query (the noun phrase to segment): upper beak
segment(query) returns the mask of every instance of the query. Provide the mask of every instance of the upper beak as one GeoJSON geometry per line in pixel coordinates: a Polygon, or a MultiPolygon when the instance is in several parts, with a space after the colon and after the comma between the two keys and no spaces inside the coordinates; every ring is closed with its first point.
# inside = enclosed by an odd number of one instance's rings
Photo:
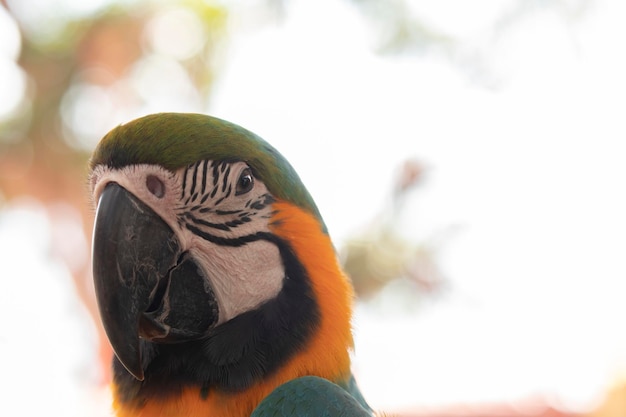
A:
{"type": "Polygon", "coordinates": [[[144,367],[139,337],[156,342],[176,342],[202,337],[217,320],[217,302],[208,282],[192,257],[183,250],[173,230],[148,206],[117,183],[109,183],[101,194],[97,209],[93,237],[93,272],[97,300],[104,328],[118,359],[131,374],[140,381],[144,379],[144,367]]]}

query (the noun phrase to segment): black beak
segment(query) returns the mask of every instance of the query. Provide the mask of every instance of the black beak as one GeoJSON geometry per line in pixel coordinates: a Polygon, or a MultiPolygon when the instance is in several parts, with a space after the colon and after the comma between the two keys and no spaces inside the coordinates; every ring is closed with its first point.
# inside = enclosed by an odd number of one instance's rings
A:
{"type": "Polygon", "coordinates": [[[148,206],[132,194],[116,183],[110,183],[103,191],[98,204],[93,235],[93,269],[96,294],[103,325],[117,358],[136,379],[143,380],[145,365],[142,358],[140,338],[157,343],[173,343],[196,339],[206,335],[208,331],[218,320],[218,309],[214,294],[203,273],[189,254],[184,252],[173,230],[148,206]]]}

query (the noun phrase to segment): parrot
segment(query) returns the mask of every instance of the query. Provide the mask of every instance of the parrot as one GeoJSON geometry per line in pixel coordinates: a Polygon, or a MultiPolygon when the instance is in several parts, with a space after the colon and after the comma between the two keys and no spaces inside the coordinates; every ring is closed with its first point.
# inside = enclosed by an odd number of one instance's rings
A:
{"type": "Polygon", "coordinates": [[[113,350],[111,390],[113,411],[117,417],[241,417],[334,416],[357,417],[377,415],[363,398],[350,368],[354,344],[351,324],[354,293],[351,283],[341,267],[329,233],[316,204],[292,166],[271,144],[238,124],[200,113],[157,113],[144,116],[113,128],[97,143],[89,162],[89,184],[95,209],[92,243],[93,282],[101,321],[113,350]]]}

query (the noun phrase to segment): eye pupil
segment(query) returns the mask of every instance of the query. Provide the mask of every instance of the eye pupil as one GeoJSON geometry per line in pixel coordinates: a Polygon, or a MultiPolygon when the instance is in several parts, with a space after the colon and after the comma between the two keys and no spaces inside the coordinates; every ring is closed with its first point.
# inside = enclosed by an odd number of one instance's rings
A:
{"type": "Polygon", "coordinates": [[[241,174],[238,180],[236,190],[236,195],[244,194],[248,192],[252,189],[254,181],[250,169],[245,169],[241,174]]]}

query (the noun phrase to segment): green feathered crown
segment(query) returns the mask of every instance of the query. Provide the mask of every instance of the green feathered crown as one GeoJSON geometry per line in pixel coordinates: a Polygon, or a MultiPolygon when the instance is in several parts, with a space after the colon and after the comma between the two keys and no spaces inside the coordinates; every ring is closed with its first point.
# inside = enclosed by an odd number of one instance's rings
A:
{"type": "Polygon", "coordinates": [[[203,114],[179,113],[160,113],[142,117],[115,128],[105,135],[96,148],[90,162],[91,169],[98,165],[105,165],[114,169],[136,164],[152,164],[159,165],[170,171],[175,171],[195,162],[207,159],[216,161],[231,160],[239,160],[248,163],[257,177],[263,181],[274,196],[303,208],[317,217],[325,230],[321,216],[312,198],[302,183],[297,173],[285,158],[271,145],[255,134],[235,124],[203,114]]]}

